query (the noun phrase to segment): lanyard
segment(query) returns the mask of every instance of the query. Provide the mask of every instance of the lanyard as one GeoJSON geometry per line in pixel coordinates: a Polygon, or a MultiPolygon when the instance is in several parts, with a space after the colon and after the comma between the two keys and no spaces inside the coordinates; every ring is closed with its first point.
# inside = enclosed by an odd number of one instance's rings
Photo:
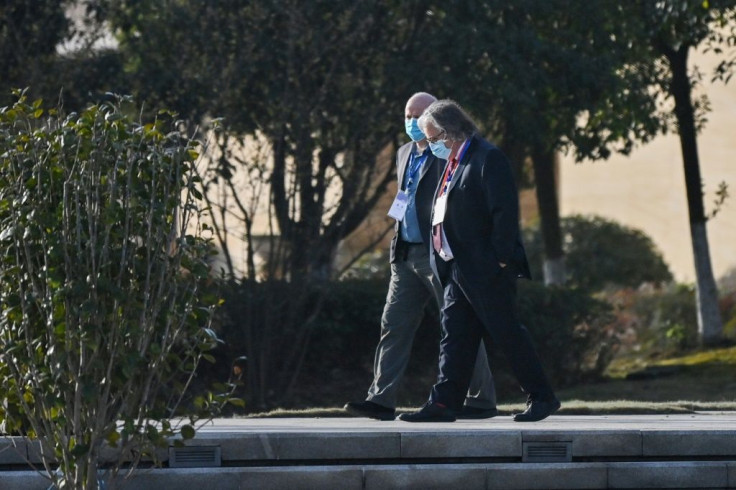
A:
{"type": "Polygon", "coordinates": [[[419,170],[427,160],[428,156],[426,151],[421,155],[416,155],[412,151],[409,164],[409,169],[404,188],[408,188],[412,183],[414,178],[419,170]]]}
{"type": "Polygon", "coordinates": [[[467,140],[465,140],[458,153],[458,155],[449,162],[446,168],[445,173],[443,180],[443,185],[439,196],[444,195],[447,191],[459,163],[462,159],[469,145],[467,140]]]}

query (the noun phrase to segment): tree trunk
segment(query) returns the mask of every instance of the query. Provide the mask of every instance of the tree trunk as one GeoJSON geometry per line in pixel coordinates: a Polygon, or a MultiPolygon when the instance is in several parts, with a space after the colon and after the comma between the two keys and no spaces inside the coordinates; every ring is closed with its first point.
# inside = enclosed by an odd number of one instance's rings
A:
{"type": "Polygon", "coordinates": [[[696,292],[699,336],[702,344],[709,345],[718,343],[722,337],[722,320],[718,303],[718,291],[713,275],[709,253],[709,247],[705,222],[691,223],[691,236],[694,253],[697,285],[696,292]]]}
{"type": "Polygon", "coordinates": [[[559,209],[555,173],[555,169],[557,162],[556,152],[551,149],[543,149],[537,148],[533,150],[532,157],[534,176],[540,219],[540,225],[544,249],[544,285],[564,285],[566,278],[566,274],[561,234],[559,209]]]}
{"type": "Polygon", "coordinates": [[[706,223],[703,201],[702,183],[699,165],[694,111],[691,99],[691,85],[687,70],[688,46],[684,46],[677,50],[665,50],[665,54],[669,61],[672,74],[672,94],[675,100],[675,108],[684,166],[691,235],[696,273],[696,281],[699,338],[702,344],[714,344],[722,338],[722,322],[718,304],[718,293],[712,269],[707,236],[706,223]]]}

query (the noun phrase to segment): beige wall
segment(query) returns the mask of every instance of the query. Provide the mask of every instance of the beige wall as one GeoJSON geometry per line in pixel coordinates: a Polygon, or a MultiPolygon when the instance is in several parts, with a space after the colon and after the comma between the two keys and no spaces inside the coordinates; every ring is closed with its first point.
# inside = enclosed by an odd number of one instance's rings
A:
{"type": "MultiPolygon", "coordinates": [[[[674,135],[661,136],[649,144],[638,148],[629,157],[615,156],[606,161],[575,163],[571,156],[562,156],[560,170],[560,208],[563,216],[574,214],[597,214],[642,230],[652,237],[678,280],[692,283],[695,276],[689,230],[683,166],[678,137],[674,135]]],[[[736,266],[736,79],[726,85],[718,81],[711,85],[709,72],[715,64],[712,58],[701,55],[693,56],[694,63],[705,73],[703,85],[712,105],[712,112],[708,114],[708,121],[698,140],[702,179],[704,184],[706,213],[712,210],[718,184],[723,180],[728,184],[731,195],[718,215],[707,224],[712,262],[716,279],[736,266]]]]}

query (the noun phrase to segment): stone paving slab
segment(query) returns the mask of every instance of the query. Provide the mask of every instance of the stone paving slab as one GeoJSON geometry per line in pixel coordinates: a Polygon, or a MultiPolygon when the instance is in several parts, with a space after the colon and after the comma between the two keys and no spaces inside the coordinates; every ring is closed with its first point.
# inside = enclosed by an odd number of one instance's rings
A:
{"type": "Polygon", "coordinates": [[[409,432],[399,434],[400,440],[400,458],[459,458],[486,457],[499,458],[518,457],[522,450],[522,442],[520,434],[516,431],[494,431],[491,438],[486,432],[472,431],[463,431],[443,432],[439,435],[433,431],[421,432],[409,432]]]}
{"type": "Polygon", "coordinates": [[[729,488],[727,463],[721,462],[681,462],[655,462],[613,463],[608,466],[608,483],[611,488],[629,489],[660,488],[729,488]]]}
{"type": "Polygon", "coordinates": [[[25,440],[17,438],[0,438],[0,465],[11,465],[24,463],[28,457],[28,444],[25,440]]]}
{"type": "Polygon", "coordinates": [[[736,454],[736,443],[735,430],[717,430],[705,432],[694,430],[683,430],[671,431],[654,430],[643,433],[643,455],[659,457],[664,456],[705,456],[732,455],[736,454]]]}
{"type": "Polygon", "coordinates": [[[491,490],[561,490],[584,489],[588,490],[609,488],[608,483],[608,467],[602,463],[558,463],[524,464],[514,463],[488,466],[488,483],[486,489],[491,490]]]}

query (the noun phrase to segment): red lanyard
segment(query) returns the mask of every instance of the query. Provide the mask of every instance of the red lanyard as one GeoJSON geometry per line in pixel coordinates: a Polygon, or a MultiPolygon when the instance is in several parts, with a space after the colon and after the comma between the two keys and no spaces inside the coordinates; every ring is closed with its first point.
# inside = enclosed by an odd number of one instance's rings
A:
{"type": "Polygon", "coordinates": [[[468,145],[468,140],[465,140],[457,156],[450,160],[445,170],[443,178],[443,185],[440,193],[438,197],[440,197],[446,193],[450,183],[451,183],[454,174],[460,161],[464,155],[468,145]]]}
{"type": "Polygon", "coordinates": [[[452,177],[458,165],[458,158],[452,158],[446,169],[445,174],[443,178],[443,185],[439,197],[445,194],[452,179],[452,177]]]}

